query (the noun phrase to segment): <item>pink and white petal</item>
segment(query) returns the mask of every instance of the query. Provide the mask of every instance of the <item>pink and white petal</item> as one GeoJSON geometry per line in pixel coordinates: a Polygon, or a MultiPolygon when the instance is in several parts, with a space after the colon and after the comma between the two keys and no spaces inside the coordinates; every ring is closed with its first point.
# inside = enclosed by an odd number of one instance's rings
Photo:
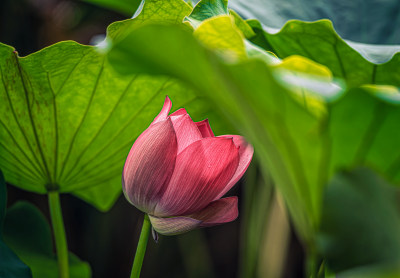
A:
{"type": "Polygon", "coordinates": [[[252,145],[245,141],[244,137],[237,135],[222,135],[217,138],[232,138],[236,146],[239,147],[239,158],[240,156],[239,164],[233,176],[222,191],[218,194],[214,200],[220,199],[223,196],[237,183],[246,171],[252,159],[254,151],[252,145]]]}
{"type": "Polygon", "coordinates": [[[152,125],[140,135],[133,145],[129,153],[124,166],[122,178],[122,186],[125,195],[131,203],[141,210],[148,213],[152,213],[156,204],[161,198],[166,190],[173,173],[175,165],[177,153],[177,141],[171,120],[169,118],[165,121],[162,121],[152,125]]]}
{"type": "Polygon", "coordinates": [[[202,139],[202,136],[196,125],[192,120],[188,114],[184,114],[177,116],[169,116],[172,122],[175,130],[176,137],[177,137],[178,146],[177,155],[188,146],[193,143],[197,141],[202,139]]]}
{"type": "Polygon", "coordinates": [[[172,105],[172,103],[168,96],[166,96],[162,110],[160,112],[155,118],[152,123],[153,124],[157,123],[158,122],[166,120],[171,109],[172,105]]]}
{"type": "Polygon", "coordinates": [[[210,126],[208,119],[205,119],[205,120],[198,122],[196,122],[196,124],[203,137],[203,138],[210,137],[214,137],[214,134],[210,126]]]}
{"type": "Polygon", "coordinates": [[[171,217],[163,218],[150,215],[149,214],[149,218],[154,229],[156,231],[161,234],[166,235],[175,235],[184,233],[197,228],[201,225],[201,221],[199,220],[188,217],[183,216],[171,217]]]}
{"type": "Polygon", "coordinates": [[[224,138],[211,137],[205,138],[190,145],[177,156],[175,168],[174,172],[167,189],[155,209],[155,215],[159,216],[182,215],[188,215],[204,208],[225,188],[226,184],[230,181],[238,166],[239,160],[239,153],[232,139],[224,138]]]}
{"type": "Polygon", "coordinates": [[[202,221],[200,227],[207,227],[217,225],[224,223],[230,222],[234,220],[238,217],[238,198],[235,196],[229,197],[217,200],[210,203],[207,207],[202,210],[191,215],[189,217],[202,221]]]}

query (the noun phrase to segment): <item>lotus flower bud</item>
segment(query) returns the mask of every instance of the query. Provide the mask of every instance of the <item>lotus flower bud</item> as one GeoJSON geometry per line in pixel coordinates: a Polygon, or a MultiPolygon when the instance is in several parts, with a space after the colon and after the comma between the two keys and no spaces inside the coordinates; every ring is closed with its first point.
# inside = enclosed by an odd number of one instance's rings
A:
{"type": "Polygon", "coordinates": [[[128,201],[142,211],[148,214],[153,227],[159,234],[170,235],[179,234],[196,228],[212,226],[232,221],[236,219],[238,215],[237,197],[220,198],[241,178],[251,162],[253,151],[252,146],[245,141],[243,137],[236,135],[225,135],[215,137],[207,119],[194,123],[184,108],[180,109],[169,115],[172,104],[167,96],[162,110],[150,125],[137,139],[130,150],[123,169],[122,182],[123,191],[128,201]]]}

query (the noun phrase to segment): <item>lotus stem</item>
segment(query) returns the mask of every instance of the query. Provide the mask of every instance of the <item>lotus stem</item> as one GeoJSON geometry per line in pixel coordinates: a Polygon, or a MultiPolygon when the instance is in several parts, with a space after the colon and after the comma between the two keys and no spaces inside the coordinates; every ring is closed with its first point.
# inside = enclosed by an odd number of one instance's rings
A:
{"type": "Polygon", "coordinates": [[[151,227],[151,224],[149,218],[147,214],[145,214],[144,218],[141,232],[139,240],[137,247],[135,256],[130,277],[131,278],[139,278],[147,245],[151,227]]]}
{"type": "Polygon", "coordinates": [[[51,220],[56,248],[57,258],[58,262],[59,276],[61,278],[69,278],[69,273],[68,250],[67,243],[61,208],[60,201],[59,193],[56,191],[50,191],[48,194],[48,199],[50,212],[51,220]]]}

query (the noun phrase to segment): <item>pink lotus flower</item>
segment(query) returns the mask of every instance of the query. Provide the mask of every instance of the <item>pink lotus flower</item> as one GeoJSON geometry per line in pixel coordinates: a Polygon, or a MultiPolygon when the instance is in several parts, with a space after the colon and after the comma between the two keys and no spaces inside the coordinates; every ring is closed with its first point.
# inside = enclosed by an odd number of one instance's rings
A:
{"type": "Polygon", "coordinates": [[[170,235],[179,234],[200,227],[205,227],[217,225],[235,220],[238,215],[237,197],[221,198],[242,176],[250,164],[254,149],[239,135],[226,135],[215,137],[207,119],[194,123],[184,108],[180,109],[169,115],[172,104],[167,96],[164,105],[161,111],[151,124],[137,139],[131,149],[124,166],[122,181],[124,194],[129,201],[140,210],[148,214],[153,227],[159,234],[170,235]]]}

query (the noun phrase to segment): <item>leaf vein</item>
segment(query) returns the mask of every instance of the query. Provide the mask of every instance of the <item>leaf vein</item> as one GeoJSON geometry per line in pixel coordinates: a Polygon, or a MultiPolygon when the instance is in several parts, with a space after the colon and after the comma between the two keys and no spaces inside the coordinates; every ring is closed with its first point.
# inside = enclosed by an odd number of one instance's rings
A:
{"type": "Polygon", "coordinates": [[[105,60],[103,58],[103,62],[102,65],[100,69],[96,80],[87,106],[83,116],[72,138],[63,165],[65,166],[61,169],[60,174],[57,180],[61,180],[64,173],[64,169],[65,169],[70,157],[74,143],[79,132],[85,120],[92,103],[94,96],[96,92],[99,81],[104,69],[104,64],[105,60]]]}
{"type": "MultiPolygon", "coordinates": [[[[99,154],[105,150],[108,146],[112,144],[115,140],[137,117],[157,96],[159,94],[166,88],[166,84],[168,83],[169,79],[170,78],[168,78],[148,101],[148,102],[143,105],[133,116],[115,135],[111,138],[109,142],[105,145],[90,159],[83,165],[82,166],[80,170],[80,174],[94,159],[96,159],[99,154]]],[[[75,180],[77,175],[70,177],[67,181],[66,179],[66,184],[69,184],[71,180],[75,180]]],[[[104,159],[100,162],[102,163],[108,159],[104,159]]],[[[87,171],[85,172],[90,172],[94,167],[87,171]]],[[[132,144],[132,140],[130,140],[129,143],[132,144]]],[[[111,154],[113,155],[118,152],[118,151],[111,154]]]]}

